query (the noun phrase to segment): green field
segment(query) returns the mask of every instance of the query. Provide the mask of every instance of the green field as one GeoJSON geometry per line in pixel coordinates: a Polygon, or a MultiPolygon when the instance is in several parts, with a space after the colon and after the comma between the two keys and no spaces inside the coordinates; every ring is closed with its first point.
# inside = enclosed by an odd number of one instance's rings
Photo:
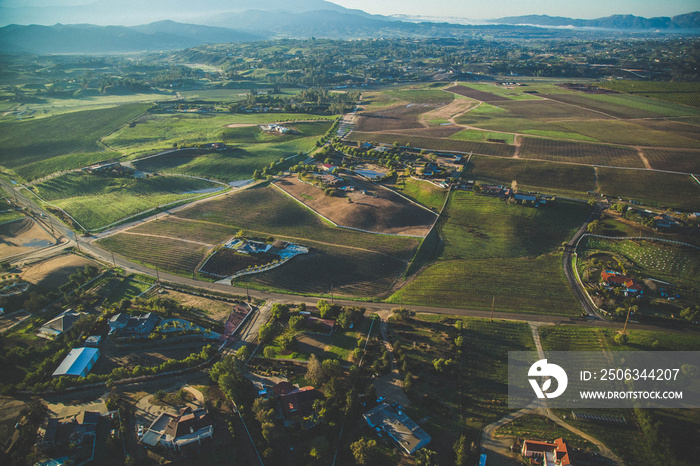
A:
{"type": "MultiPolygon", "coordinates": [[[[134,127],[125,127],[103,140],[112,149],[125,153],[133,158],[139,155],[155,153],[161,150],[172,149],[174,144],[183,144],[187,145],[214,142],[226,142],[236,146],[235,137],[236,131],[230,133],[234,136],[229,140],[221,141],[226,136],[229,130],[240,130],[237,128],[227,128],[226,126],[232,124],[256,125],[277,122],[290,122],[288,126],[294,126],[298,122],[310,120],[324,121],[334,119],[330,116],[299,114],[271,113],[249,114],[180,114],[149,114],[139,119],[134,127]]],[[[251,131],[244,128],[243,133],[251,131]]]]}
{"type": "Polygon", "coordinates": [[[11,210],[0,211],[0,224],[11,222],[24,217],[24,214],[16,210],[13,209],[11,210]]]}
{"type": "Polygon", "coordinates": [[[561,258],[558,254],[533,258],[505,258],[441,261],[429,266],[412,281],[393,295],[388,301],[404,305],[417,304],[442,306],[446,307],[490,310],[495,296],[495,311],[559,315],[577,315],[581,310],[579,303],[573,298],[561,266],[561,258]]]}
{"type": "Polygon", "coordinates": [[[574,314],[580,310],[569,289],[561,268],[561,256],[552,253],[562,242],[567,240],[586,218],[590,209],[587,205],[558,201],[540,208],[509,204],[499,199],[457,191],[451,197],[443,223],[439,228],[442,243],[437,260],[390,298],[391,302],[411,304],[433,304],[451,307],[489,309],[495,295],[497,309],[506,311],[551,314],[574,314]]]}
{"type": "Polygon", "coordinates": [[[688,148],[700,148],[700,141],[672,132],[656,130],[626,121],[595,120],[597,121],[563,121],[558,123],[560,126],[602,142],[638,146],[654,146],[688,148]]]}
{"type": "Polygon", "coordinates": [[[401,134],[375,133],[358,132],[356,131],[348,134],[347,139],[351,141],[369,141],[376,143],[393,144],[395,141],[402,145],[408,146],[419,149],[443,151],[452,151],[466,153],[472,153],[490,155],[505,157],[512,157],[515,150],[513,146],[506,144],[469,141],[429,137],[413,136],[401,134]]]}
{"type": "Polygon", "coordinates": [[[586,204],[560,200],[538,208],[523,205],[509,204],[502,200],[486,196],[478,196],[468,192],[459,191],[452,194],[448,207],[446,221],[441,228],[441,233],[444,243],[444,249],[438,258],[444,260],[529,257],[542,255],[554,250],[570,237],[588,216],[590,209],[586,204]]]}
{"type": "Polygon", "coordinates": [[[493,157],[485,157],[473,156],[465,172],[462,179],[473,179],[488,183],[502,184],[510,187],[512,180],[516,180],[520,189],[532,189],[559,194],[566,192],[575,192],[582,195],[588,191],[595,191],[595,172],[593,167],[520,159],[508,159],[493,157]]]}
{"type": "Polygon", "coordinates": [[[669,102],[696,107],[700,107],[700,95],[697,82],[652,82],[624,80],[617,80],[615,81],[608,81],[596,84],[599,86],[619,92],[631,94],[637,96],[642,96],[669,102]]]}
{"type": "Polygon", "coordinates": [[[31,188],[41,199],[64,210],[78,221],[85,229],[92,230],[99,229],[132,215],[140,213],[158,206],[182,200],[201,197],[207,193],[197,193],[196,191],[221,187],[208,181],[188,178],[159,176],[145,179],[123,178],[115,178],[77,173],[69,173],[38,184],[31,188]]]}
{"type": "Polygon", "coordinates": [[[700,151],[687,151],[660,149],[645,149],[644,154],[654,169],[689,173],[700,174],[700,151]]]}
{"type": "Polygon", "coordinates": [[[625,170],[610,168],[597,167],[596,171],[598,179],[598,192],[606,195],[636,200],[652,206],[670,207],[691,210],[697,210],[700,205],[700,185],[688,175],[642,170],[625,170]]]}
{"type": "Polygon", "coordinates": [[[142,104],[131,104],[113,108],[69,113],[33,121],[0,123],[0,164],[14,171],[26,179],[32,179],[47,175],[56,171],[83,167],[93,162],[117,158],[119,154],[103,150],[97,141],[112,133],[144,112],[147,107],[142,104]]]}
{"type": "Polygon", "coordinates": [[[407,197],[419,203],[436,211],[441,209],[445,200],[447,191],[428,182],[418,180],[408,177],[402,177],[391,187],[398,192],[407,197]]]}
{"type": "Polygon", "coordinates": [[[98,240],[99,245],[120,255],[132,261],[153,267],[180,275],[191,276],[199,263],[208,256],[208,248],[198,245],[174,239],[150,237],[121,233],[98,240]]]}
{"type": "Polygon", "coordinates": [[[464,130],[450,136],[450,139],[479,142],[490,142],[489,139],[504,140],[506,144],[514,145],[514,134],[500,133],[486,131],[468,130],[464,130]]]}

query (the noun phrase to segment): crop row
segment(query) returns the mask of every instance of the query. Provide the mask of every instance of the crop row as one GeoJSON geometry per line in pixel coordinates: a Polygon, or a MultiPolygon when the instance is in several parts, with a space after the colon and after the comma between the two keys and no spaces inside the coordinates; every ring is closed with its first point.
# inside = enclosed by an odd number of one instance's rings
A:
{"type": "Polygon", "coordinates": [[[552,255],[535,258],[502,258],[444,261],[429,266],[412,281],[391,297],[390,301],[403,304],[417,304],[434,305],[457,308],[490,309],[495,297],[495,309],[503,311],[559,315],[572,315],[581,310],[572,295],[562,271],[559,256],[552,255]]]}
{"type": "Polygon", "coordinates": [[[511,145],[500,143],[490,143],[426,137],[420,137],[401,134],[373,133],[354,132],[348,135],[348,139],[354,141],[370,141],[376,143],[392,144],[396,142],[403,146],[408,146],[421,149],[440,151],[450,151],[498,156],[501,157],[512,157],[515,152],[515,148],[511,145]]]}
{"type": "Polygon", "coordinates": [[[572,142],[540,138],[525,137],[522,144],[521,157],[526,158],[542,159],[560,162],[570,162],[584,164],[623,167],[644,167],[637,151],[631,148],[599,144],[572,142]]]}
{"type": "Polygon", "coordinates": [[[266,288],[302,293],[327,294],[333,289],[336,293],[358,296],[373,297],[387,292],[399,276],[404,272],[406,265],[404,261],[375,253],[314,243],[309,243],[311,250],[309,254],[303,254],[295,257],[282,266],[264,273],[242,277],[233,283],[253,283],[266,288]]]}
{"type": "Polygon", "coordinates": [[[183,275],[191,275],[199,263],[206,257],[207,251],[206,247],[172,239],[123,234],[117,234],[97,241],[100,245],[113,252],[126,258],[157,268],[161,270],[183,275]]]}

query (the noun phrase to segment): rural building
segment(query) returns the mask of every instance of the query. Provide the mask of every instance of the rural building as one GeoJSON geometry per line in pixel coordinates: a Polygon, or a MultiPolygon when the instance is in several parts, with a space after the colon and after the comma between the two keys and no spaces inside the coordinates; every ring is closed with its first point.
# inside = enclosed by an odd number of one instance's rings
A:
{"type": "Polygon", "coordinates": [[[387,434],[402,450],[411,455],[431,441],[431,437],[427,433],[405,414],[399,410],[393,408],[386,403],[382,403],[363,415],[367,423],[382,437],[382,432],[387,434]]]}
{"type": "Polygon", "coordinates": [[[162,413],[156,418],[143,436],[141,442],[147,445],[154,447],[159,444],[178,451],[189,445],[201,445],[203,440],[211,439],[213,432],[213,424],[208,412],[204,409],[193,410],[192,408],[188,407],[180,410],[180,414],[176,416],[166,413],[162,413]]]}
{"type": "Polygon", "coordinates": [[[54,377],[67,376],[85,377],[98,359],[100,355],[99,349],[86,347],[72,349],[66,357],[52,374],[54,377]]]}
{"type": "Polygon", "coordinates": [[[480,187],[483,194],[496,196],[500,196],[502,195],[504,191],[504,187],[502,186],[489,185],[485,185],[480,187]]]}
{"type": "MultiPolygon", "coordinates": [[[[293,130],[287,127],[281,125],[275,124],[271,124],[267,125],[263,125],[259,127],[264,131],[269,132],[277,132],[281,134],[288,134],[293,132],[293,130]]],[[[264,110],[262,109],[255,109],[258,110],[264,110]]]]}
{"type": "Polygon", "coordinates": [[[149,313],[139,316],[133,316],[123,313],[119,313],[112,317],[109,322],[110,330],[109,335],[113,334],[117,332],[122,335],[149,335],[161,320],[159,316],[153,313],[149,313]]]}
{"type": "Polygon", "coordinates": [[[622,288],[626,296],[630,294],[636,295],[644,293],[642,285],[632,278],[626,276],[614,271],[603,271],[601,274],[601,279],[607,289],[622,288]]]}
{"type": "Polygon", "coordinates": [[[76,445],[95,437],[97,425],[101,417],[100,412],[84,411],[74,417],[65,420],[61,420],[54,418],[47,419],[44,424],[40,427],[38,439],[36,446],[41,450],[45,450],[53,448],[57,445],[67,445],[72,444],[76,445]]]}
{"type": "Polygon", "coordinates": [[[313,404],[315,400],[322,398],[322,394],[312,386],[305,386],[307,387],[297,388],[287,393],[280,396],[280,401],[282,408],[284,419],[288,421],[309,416],[313,413],[313,404]]]}
{"type": "Polygon", "coordinates": [[[257,242],[238,238],[234,238],[228,242],[224,244],[224,247],[235,250],[240,253],[247,254],[255,254],[264,252],[268,252],[272,247],[272,246],[266,243],[257,242]]]}
{"type": "Polygon", "coordinates": [[[529,440],[524,440],[521,452],[523,457],[541,460],[542,466],[573,466],[574,464],[571,460],[566,442],[561,438],[557,438],[553,443],[529,440]]]}
{"type": "Polygon", "coordinates": [[[335,173],[338,171],[338,167],[330,164],[325,164],[325,163],[320,165],[321,170],[326,171],[330,173],[335,173]]]}
{"type": "Polygon", "coordinates": [[[38,336],[45,338],[52,339],[68,331],[83,314],[79,312],[68,309],[55,318],[45,324],[39,329],[38,336]]]}

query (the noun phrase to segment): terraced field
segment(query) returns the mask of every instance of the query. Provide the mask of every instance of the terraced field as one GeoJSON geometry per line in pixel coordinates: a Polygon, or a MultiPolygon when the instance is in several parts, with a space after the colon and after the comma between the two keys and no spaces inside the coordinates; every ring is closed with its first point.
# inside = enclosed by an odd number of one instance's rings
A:
{"type": "Polygon", "coordinates": [[[654,169],[689,173],[700,174],[700,151],[665,149],[644,149],[644,155],[654,169]]]}
{"type": "Polygon", "coordinates": [[[357,131],[350,134],[347,138],[352,141],[371,141],[375,143],[393,144],[394,141],[399,142],[400,145],[420,149],[444,151],[450,151],[498,156],[503,157],[512,157],[515,151],[514,147],[509,144],[480,142],[428,137],[414,136],[396,133],[392,134],[386,133],[365,133],[357,131]]]}

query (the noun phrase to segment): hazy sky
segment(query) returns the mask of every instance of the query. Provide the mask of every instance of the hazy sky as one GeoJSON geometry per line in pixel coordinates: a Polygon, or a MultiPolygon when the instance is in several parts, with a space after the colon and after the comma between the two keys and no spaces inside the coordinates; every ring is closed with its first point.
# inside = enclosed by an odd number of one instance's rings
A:
{"type": "Polygon", "coordinates": [[[436,16],[451,16],[475,19],[481,19],[534,14],[547,14],[551,16],[563,16],[581,19],[599,18],[616,14],[631,14],[644,17],[673,16],[700,10],[700,2],[696,0],[330,0],[347,8],[361,9],[369,13],[386,15],[397,14],[436,16]]]}

